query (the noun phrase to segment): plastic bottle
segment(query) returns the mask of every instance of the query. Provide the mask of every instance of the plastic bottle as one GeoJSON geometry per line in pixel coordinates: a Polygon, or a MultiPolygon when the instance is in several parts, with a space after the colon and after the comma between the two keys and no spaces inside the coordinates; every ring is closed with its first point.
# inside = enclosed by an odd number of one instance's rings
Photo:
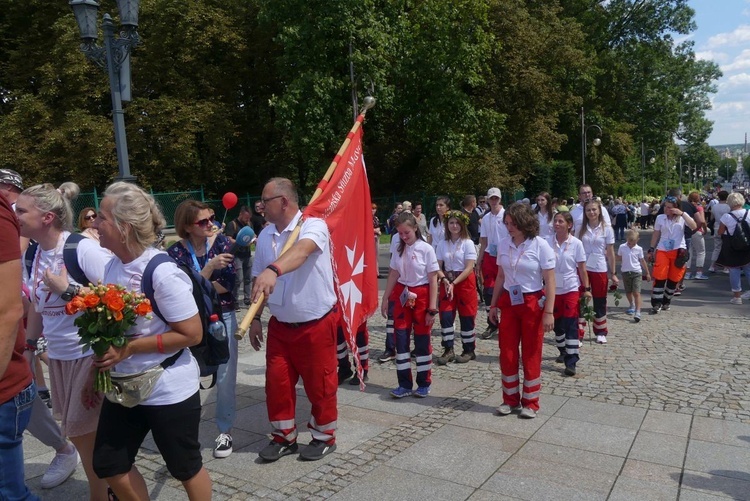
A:
{"type": "Polygon", "coordinates": [[[219,319],[218,314],[212,314],[209,318],[209,332],[211,336],[220,341],[224,341],[227,337],[225,327],[223,323],[219,319]]]}

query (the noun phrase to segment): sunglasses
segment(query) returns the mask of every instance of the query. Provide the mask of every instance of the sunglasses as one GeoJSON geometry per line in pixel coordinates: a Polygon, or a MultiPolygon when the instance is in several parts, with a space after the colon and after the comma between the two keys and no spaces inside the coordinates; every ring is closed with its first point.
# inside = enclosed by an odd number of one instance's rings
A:
{"type": "Polygon", "coordinates": [[[91,215],[88,215],[83,218],[87,221],[90,221],[96,219],[97,217],[96,213],[91,215]]]}
{"type": "Polygon", "coordinates": [[[665,202],[676,203],[677,203],[677,198],[673,196],[668,196],[666,197],[665,198],[665,202]]]}
{"type": "Polygon", "coordinates": [[[213,224],[215,220],[215,216],[211,215],[209,218],[205,218],[195,222],[193,224],[197,226],[205,227],[209,226],[213,224]]]}

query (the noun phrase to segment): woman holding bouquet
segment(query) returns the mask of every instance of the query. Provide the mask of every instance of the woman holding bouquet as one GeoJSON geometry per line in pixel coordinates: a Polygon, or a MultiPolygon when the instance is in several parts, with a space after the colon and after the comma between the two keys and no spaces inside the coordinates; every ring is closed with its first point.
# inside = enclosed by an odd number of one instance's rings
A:
{"type": "MultiPolygon", "coordinates": [[[[199,369],[188,347],[199,343],[202,338],[202,327],[192,292],[191,280],[174,263],[169,262],[154,268],[153,277],[154,298],[161,314],[170,323],[166,324],[156,315],[138,318],[135,325],[126,332],[127,343],[119,348],[112,346],[94,364],[100,371],[113,370],[121,374],[138,374],[172,358],[172,363],[162,372],[151,393],[141,403],[129,408],[107,400],[103,403],[95,442],[93,463],[96,474],[107,481],[118,499],[149,500],[149,493],[143,477],[134,465],[136,455],[146,435],[150,431],[171,475],[181,481],[191,500],[211,499],[211,481],[203,465],[198,437],[201,407],[199,393],[199,369]]],[[[105,272],[104,283],[118,284],[134,291],[140,291],[143,273],[151,258],[160,253],[153,245],[165,223],[161,210],[150,195],[131,183],[117,182],[108,187],[101,203],[96,224],[102,246],[113,252],[114,257],[105,272]]]]}
{"type": "Polygon", "coordinates": [[[177,263],[192,267],[212,283],[221,301],[222,315],[229,341],[230,358],[228,362],[219,366],[216,381],[217,391],[216,422],[219,434],[215,441],[214,457],[219,458],[229,457],[233,450],[231,433],[235,417],[235,397],[238,349],[237,341],[232,334],[237,330],[237,323],[235,309],[235,299],[232,294],[236,277],[234,257],[230,252],[231,244],[226,236],[215,232],[210,208],[204,203],[194,200],[186,200],[179,205],[175,212],[175,224],[177,233],[183,239],[168,247],[167,252],[177,263]]]}
{"type": "MultiPolygon", "coordinates": [[[[53,414],[61,423],[62,434],[69,437],[78,451],[89,483],[90,499],[96,501],[107,500],[107,483],[97,478],[92,467],[92,458],[102,396],[93,393],[94,372],[92,368],[92,351],[82,352],[74,316],[66,315],[63,310],[66,304],[83,284],[76,283],[67,273],[63,259],[63,248],[73,226],[73,212],[69,201],[79,192],[76,184],[66,183],[57,189],[50,184],[32,186],[19,194],[16,209],[22,236],[38,242],[38,247],[26,255],[32,259],[27,284],[31,294],[32,308],[28,309],[27,338],[35,342],[43,332],[48,342],[49,369],[53,414]],[[86,404],[81,406],[81,393],[86,392],[86,404]]],[[[78,245],[76,253],[79,266],[89,280],[94,283],[103,280],[105,266],[111,257],[93,239],[83,239],[78,245]]]]}

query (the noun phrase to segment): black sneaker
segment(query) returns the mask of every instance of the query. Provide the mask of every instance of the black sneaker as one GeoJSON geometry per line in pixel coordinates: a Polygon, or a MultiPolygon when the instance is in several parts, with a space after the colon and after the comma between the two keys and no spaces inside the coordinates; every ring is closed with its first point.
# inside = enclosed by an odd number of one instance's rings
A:
{"type": "Polygon", "coordinates": [[[51,399],[51,395],[49,390],[40,390],[39,389],[38,394],[42,401],[46,404],[48,408],[52,409],[51,399]]]}
{"type": "Polygon", "coordinates": [[[559,354],[557,358],[555,360],[556,363],[564,363],[564,359],[565,355],[563,354],[559,354]]]}
{"type": "Polygon", "coordinates": [[[496,327],[489,325],[488,326],[482,334],[480,334],[480,338],[483,339],[491,339],[496,330],[496,327]]]}
{"type": "Polygon", "coordinates": [[[214,458],[224,458],[229,456],[233,452],[232,443],[232,436],[226,433],[221,433],[216,439],[216,446],[213,452],[214,458]]]}
{"type": "MultiPolygon", "coordinates": [[[[349,385],[359,385],[360,383],[356,373],[355,373],[351,379],[349,381],[349,385]]],[[[363,376],[363,382],[367,382],[369,380],[367,371],[364,371],[363,376]]]]}
{"type": "Polygon", "coordinates": [[[296,453],[298,449],[298,445],[296,442],[292,443],[271,441],[270,444],[260,451],[259,455],[264,461],[272,462],[277,460],[284,456],[296,453]]]}
{"type": "Polygon", "coordinates": [[[300,458],[304,460],[313,461],[318,460],[335,451],[336,447],[335,443],[331,444],[315,439],[313,439],[307,447],[300,452],[300,458]]]}
{"type": "Polygon", "coordinates": [[[354,372],[350,369],[352,368],[343,369],[339,368],[338,373],[338,384],[340,385],[344,383],[347,379],[351,378],[354,374],[354,372]]]}
{"type": "Polygon", "coordinates": [[[652,307],[650,314],[655,315],[657,314],[661,311],[662,307],[661,305],[657,305],[659,306],[652,307]]]}
{"type": "Polygon", "coordinates": [[[390,350],[386,350],[378,359],[379,363],[384,363],[390,361],[395,360],[396,356],[395,352],[390,350]]]}
{"type": "Polygon", "coordinates": [[[567,366],[564,371],[564,374],[567,376],[574,376],[576,373],[576,368],[573,366],[567,366]]]}

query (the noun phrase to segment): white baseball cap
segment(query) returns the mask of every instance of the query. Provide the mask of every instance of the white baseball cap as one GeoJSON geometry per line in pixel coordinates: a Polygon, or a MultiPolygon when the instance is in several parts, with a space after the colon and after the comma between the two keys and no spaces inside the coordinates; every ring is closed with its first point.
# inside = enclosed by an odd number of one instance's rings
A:
{"type": "Polygon", "coordinates": [[[498,197],[498,198],[502,198],[500,189],[496,187],[493,187],[488,190],[487,194],[487,198],[498,197]]]}

